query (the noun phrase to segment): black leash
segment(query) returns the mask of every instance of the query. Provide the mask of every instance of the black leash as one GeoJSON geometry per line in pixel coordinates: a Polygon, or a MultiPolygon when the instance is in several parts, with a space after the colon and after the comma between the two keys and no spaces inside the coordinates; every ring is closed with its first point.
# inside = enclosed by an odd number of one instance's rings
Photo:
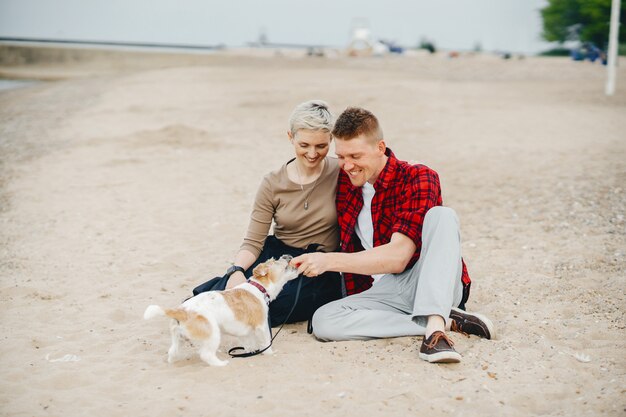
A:
{"type": "MultiPolygon", "coordinates": [[[[273,342],[289,319],[295,308],[299,299],[299,295],[303,278],[300,278],[296,292],[295,300],[293,305],[285,320],[281,325],[276,334],[272,337],[268,346],[262,349],[250,352],[238,353],[233,353],[240,350],[244,350],[244,347],[234,347],[229,350],[228,353],[231,357],[236,358],[242,358],[254,356],[262,353],[271,347],[273,342]]],[[[271,326],[268,322],[268,326],[271,334],[271,326]]],[[[269,319],[269,310],[268,312],[268,321],[269,319]]]]}

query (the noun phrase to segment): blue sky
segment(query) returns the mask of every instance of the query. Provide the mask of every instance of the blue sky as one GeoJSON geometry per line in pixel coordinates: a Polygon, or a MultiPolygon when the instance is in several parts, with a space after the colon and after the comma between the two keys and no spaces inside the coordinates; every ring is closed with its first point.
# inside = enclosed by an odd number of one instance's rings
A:
{"type": "Polygon", "coordinates": [[[0,36],[74,40],[117,41],[204,45],[225,44],[231,46],[239,46],[257,40],[262,30],[266,32],[269,42],[344,46],[349,42],[351,29],[357,22],[366,22],[374,37],[394,40],[405,46],[415,46],[422,37],[432,39],[438,47],[445,49],[472,49],[478,42],[487,51],[497,50],[530,53],[545,49],[548,45],[540,39],[541,25],[539,9],[545,5],[545,0],[390,0],[384,1],[352,0],[321,0],[311,1],[289,0],[239,0],[221,1],[199,0],[0,0],[0,36]]]}

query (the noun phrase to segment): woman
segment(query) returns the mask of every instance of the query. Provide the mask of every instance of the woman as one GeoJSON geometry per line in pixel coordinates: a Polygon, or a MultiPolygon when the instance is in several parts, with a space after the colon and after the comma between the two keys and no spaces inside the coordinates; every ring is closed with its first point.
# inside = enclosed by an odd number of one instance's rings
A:
{"type": "MultiPolygon", "coordinates": [[[[278,169],[265,176],[257,192],[248,229],[244,241],[234,259],[234,264],[223,277],[218,277],[194,289],[194,295],[206,291],[230,289],[246,281],[256,265],[272,257],[277,258],[284,254],[295,256],[308,252],[317,251],[329,252],[337,249],[339,240],[335,202],[335,193],[339,168],[336,159],[328,157],[334,120],[325,101],[313,100],[302,103],[295,108],[290,118],[290,128],[287,134],[296,156],[278,169]],[[267,236],[274,221],[274,235],[267,236]]],[[[341,280],[339,273],[330,272],[314,278],[309,278],[302,275],[286,284],[279,296],[271,303],[269,313],[272,326],[277,326],[285,322],[296,300],[295,295],[300,284],[300,291],[296,306],[288,322],[309,320],[319,306],[342,297],[341,280]]]]}

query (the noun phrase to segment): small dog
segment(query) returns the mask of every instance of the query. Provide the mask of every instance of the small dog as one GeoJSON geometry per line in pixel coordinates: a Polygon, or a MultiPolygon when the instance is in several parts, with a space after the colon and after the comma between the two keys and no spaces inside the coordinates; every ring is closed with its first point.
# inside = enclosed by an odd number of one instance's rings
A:
{"type": "MultiPolygon", "coordinates": [[[[150,319],[156,316],[167,316],[173,319],[170,328],[172,342],[168,352],[168,362],[172,363],[178,359],[181,337],[200,343],[199,351],[201,359],[211,366],[225,366],[229,361],[221,360],[216,355],[223,333],[238,337],[245,349],[250,351],[264,348],[270,344],[271,335],[268,323],[268,315],[269,303],[274,300],[288,281],[298,276],[297,269],[289,265],[292,256],[285,255],[277,260],[271,259],[255,267],[253,275],[248,282],[228,290],[204,292],[183,302],[178,308],[165,310],[156,305],[148,306],[144,314],[144,319],[150,319]]],[[[270,348],[262,353],[271,354],[270,348]]]]}

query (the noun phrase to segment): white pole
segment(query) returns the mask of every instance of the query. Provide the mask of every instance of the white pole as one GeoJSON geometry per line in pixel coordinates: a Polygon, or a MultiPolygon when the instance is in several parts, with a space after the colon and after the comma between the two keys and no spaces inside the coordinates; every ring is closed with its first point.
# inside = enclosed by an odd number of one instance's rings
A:
{"type": "Polygon", "coordinates": [[[619,26],[619,22],[620,6],[621,0],[612,0],[611,18],[610,27],[607,69],[607,80],[605,90],[605,94],[609,96],[613,95],[615,91],[615,81],[616,75],[617,53],[618,40],[619,26]]]}

